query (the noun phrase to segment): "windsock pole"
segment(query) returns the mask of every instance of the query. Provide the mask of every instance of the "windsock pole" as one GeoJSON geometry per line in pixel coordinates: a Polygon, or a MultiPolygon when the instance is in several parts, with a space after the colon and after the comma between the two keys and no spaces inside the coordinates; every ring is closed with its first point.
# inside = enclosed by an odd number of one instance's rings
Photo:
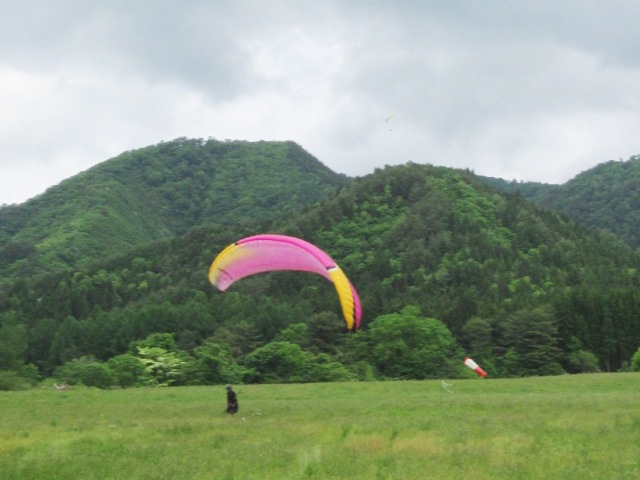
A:
{"type": "Polygon", "coordinates": [[[464,362],[465,365],[476,372],[480,377],[486,378],[487,376],[486,372],[478,365],[475,361],[468,357],[465,357],[464,362]]]}

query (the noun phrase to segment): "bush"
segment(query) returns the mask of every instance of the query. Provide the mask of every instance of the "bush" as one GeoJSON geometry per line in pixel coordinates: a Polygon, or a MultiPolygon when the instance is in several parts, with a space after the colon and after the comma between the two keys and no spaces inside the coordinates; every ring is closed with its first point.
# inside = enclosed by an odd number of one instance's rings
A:
{"type": "Polygon", "coordinates": [[[630,366],[632,371],[640,371],[640,348],[639,348],[632,357],[630,366]]]}
{"type": "Polygon", "coordinates": [[[342,364],[334,360],[327,354],[318,354],[309,365],[306,374],[309,382],[331,382],[350,381],[354,380],[358,377],[353,374],[342,364]]]}
{"type": "Polygon", "coordinates": [[[573,373],[594,373],[599,371],[599,362],[597,356],[591,352],[584,350],[580,350],[575,352],[570,353],[568,357],[568,363],[573,373]]]}
{"type": "Polygon", "coordinates": [[[115,378],[113,373],[107,365],[97,360],[92,356],[83,356],[83,357],[69,361],[56,369],[54,373],[56,377],[66,384],[73,385],[80,384],[105,389],[109,388],[115,385],[115,378]]]}
{"type": "Polygon", "coordinates": [[[111,369],[114,379],[114,384],[124,388],[128,387],[145,385],[149,382],[150,377],[145,368],[145,364],[141,359],[130,354],[122,354],[111,358],[107,362],[107,366],[111,369]]]}
{"type": "Polygon", "coordinates": [[[30,388],[30,381],[27,379],[19,375],[18,372],[5,370],[0,372],[0,391],[24,390],[30,388]]]}

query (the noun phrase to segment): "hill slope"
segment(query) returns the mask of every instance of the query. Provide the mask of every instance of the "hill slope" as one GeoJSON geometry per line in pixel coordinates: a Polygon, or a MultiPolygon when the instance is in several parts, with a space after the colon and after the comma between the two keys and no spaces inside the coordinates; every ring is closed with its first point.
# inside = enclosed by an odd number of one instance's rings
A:
{"type": "Polygon", "coordinates": [[[573,179],[562,185],[551,185],[529,182],[509,182],[499,179],[485,179],[494,185],[506,191],[517,191],[533,202],[565,213],[579,223],[591,229],[605,229],[617,235],[633,248],[640,248],[640,156],[634,156],[626,161],[608,161],[578,175],[573,179]]]}
{"type": "Polygon", "coordinates": [[[4,278],[45,272],[89,262],[102,257],[120,253],[134,246],[179,235],[200,224],[217,224],[222,225],[262,222],[277,215],[294,212],[327,196],[349,181],[347,177],[334,173],[293,142],[227,142],[178,139],[173,141],[121,154],[65,181],[23,204],[0,209],[0,276],[4,278]]]}
{"type": "Polygon", "coordinates": [[[65,361],[90,353],[104,360],[127,350],[130,342],[156,332],[172,332],[181,344],[195,346],[211,335],[229,345],[239,360],[274,339],[291,324],[305,323],[332,355],[353,366],[377,362],[374,353],[354,353],[335,327],[322,322],[339,318],[335,291],[320,277],[293,272],[261,275],[244,280],[223,295],[213,291],[205,278],[210,262],[221,249],[242,236],[262,232],[284,233],[304,238],[326,250],[341,266],[361,294],[365,329],[380,316],[400,311],[412,304],[426,315],[443,321],[463,347],[479,355],[495,374],[513,375],[554,373],[558,361],[568,370],[580,368],[571,355],[593,355],[601,368],[619,369],[640,345],[640,257],[612,235],[582,228],[564,216],[531,204],[521,196],[499,192],[468,172],[412,164],[387,168],[350,183],[330,199],[294,215],[283,216],[258,226],[201,227],[174,239],[140,247],[118,257],[95,262],[91,267],[13,283],[0,294],[0,319],[29,325],[26,358],[47,372],[65,361]]]}

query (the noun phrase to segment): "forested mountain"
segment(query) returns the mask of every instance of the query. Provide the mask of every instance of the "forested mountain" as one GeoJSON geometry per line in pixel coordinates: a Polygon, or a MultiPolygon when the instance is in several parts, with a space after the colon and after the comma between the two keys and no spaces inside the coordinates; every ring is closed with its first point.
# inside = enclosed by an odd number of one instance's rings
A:
{"type": "Polygon", "coordinates": [[[492,184],[506,191],[517,191],[533,202],[567,214],[577,222],[594,230],[606,229],[617,235],[633,248],[640,248],[640,156],[635,155],[626,161],[609,161],[579,174],[573,179],[562,185],[553,185],[531,182],[508,182],[501,179],[483,178],[492,184]]]}
{"type": "Polygon", "coordinates": [[[411,164],[383,169],[350,182],[331,197],[296,214],[283,215],[254,225],[200,226],[179,237],[140,246],[115,257],[38,277],[24,276],[3,288],[0,295],[4,364],[17,371],[31,363],[43,374],[72,380],[91,368],[104,374],[103,384],[256,382],[271,381],[314,381],[356,378],[447,378],[460,375],[461,355],[469,352],[493,376],[532,375],[618,369],[627,364],[640,345],[640,256],[610,233],[586,230],[563,215],[529,203],[522,195],[501,192],[467,171],[411,164]],[[303,237],[328,252],[341,266],[360,293],[364,312],[363,327],[357,334],[345,334],[334,288],[319,276],[294,272],[263,274],[243,280],[222,295],[207,283],[207,270],[216,253],[240,237],[266,231],[303,237]]]}
{"type": "Polygon", "coordinates": [[[16,278],[83,264],[121,252],[135,246],[183,234],[197,225],[225,225],[261,222],[276,216],[299,211],[301,207],[325,198],[350,179],[333,172],[293,142],[255,142],[179,139],[121,154],[65,181],[23,204],[0,208],[0,279],[16,278]]]}

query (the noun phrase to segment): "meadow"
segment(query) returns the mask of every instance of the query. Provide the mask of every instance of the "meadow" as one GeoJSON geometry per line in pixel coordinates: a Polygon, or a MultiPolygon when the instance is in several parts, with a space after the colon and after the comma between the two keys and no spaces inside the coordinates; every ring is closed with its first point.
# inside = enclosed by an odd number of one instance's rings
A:
{"type": "Polygon", "coordinates": [[[238,386],[240,411],[236,416],[226,415],[224,386],[101,390],[77,387],[63,391],[47,388],[16,392],[0,392],[0,479],[156,479],[417,479],[640,479],[640,373],[619,373],[512,379],[487,379],[378,382],[238,386]]]}

